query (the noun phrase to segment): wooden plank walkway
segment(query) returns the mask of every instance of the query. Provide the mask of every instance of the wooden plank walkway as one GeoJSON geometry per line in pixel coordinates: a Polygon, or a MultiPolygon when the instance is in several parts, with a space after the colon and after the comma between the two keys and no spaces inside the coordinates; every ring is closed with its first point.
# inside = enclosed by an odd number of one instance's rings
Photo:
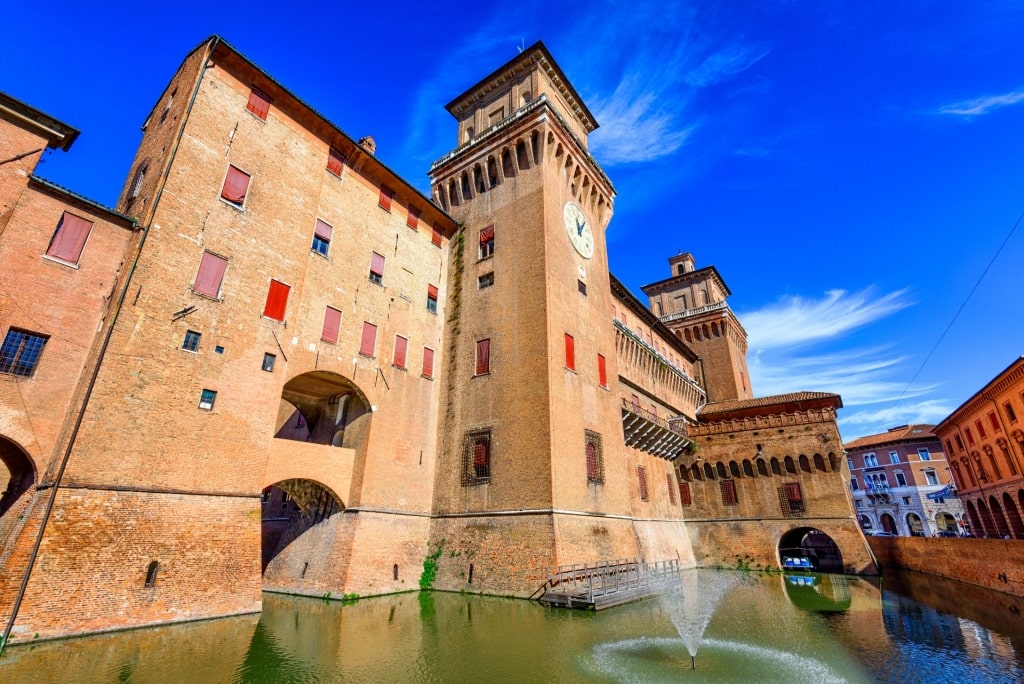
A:
{"type": "Polygon", "coordinates": [[[587,564],[561,566],[549,576],[543,587],[543,591],[538,600],[546,605],[580,609],[599,610],[648,597],[660,593],[668,586],[678,581],[680,571],[679,562],[675,560],[648,563],[641,559],[621,559],[587,564]]]}

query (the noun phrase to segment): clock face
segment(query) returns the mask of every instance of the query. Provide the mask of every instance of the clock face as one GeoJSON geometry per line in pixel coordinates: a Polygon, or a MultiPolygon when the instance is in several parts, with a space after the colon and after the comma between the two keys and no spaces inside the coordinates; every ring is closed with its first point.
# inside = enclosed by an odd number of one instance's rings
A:
{"type": "Polygon", "coordinates": [[[581,208],[573,202],[567,202],[564,208],[563,213],[567,234],[573,246],[580,255],[588,259],[592,257],[594,248],[594,242],[593,235],[589,221],[581,208]]]}

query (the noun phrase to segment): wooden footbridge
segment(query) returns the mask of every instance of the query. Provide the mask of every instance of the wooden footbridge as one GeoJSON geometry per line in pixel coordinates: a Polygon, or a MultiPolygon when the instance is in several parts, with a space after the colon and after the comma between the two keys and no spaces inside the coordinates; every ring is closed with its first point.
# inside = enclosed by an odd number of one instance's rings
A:
{"type": "Polygon", "coordinates": [[[582,609],[597,610],[641,599],[660,593],[666,588],[679,581],[680,567],[678,559],[649,563],[641,559],[620,559],[589,564],[577,564],[560,566],[532,596],[546,605],[582,609]]]}

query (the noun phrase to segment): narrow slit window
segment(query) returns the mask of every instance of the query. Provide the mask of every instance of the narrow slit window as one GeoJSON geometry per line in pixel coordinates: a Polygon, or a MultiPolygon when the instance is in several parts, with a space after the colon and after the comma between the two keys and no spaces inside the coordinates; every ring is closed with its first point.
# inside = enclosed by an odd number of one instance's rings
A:
{"type": "Polygon", "coordinates": [[[608,387],[606,363],[606,359],[603,355],[599,354],[597,355],[598,365],[599,384],[603,389],[608,387]]]}
{"type": "Polygon", "coordinates": [[[645,467],[639,465],[637,468],[638,488],[641,501],[648,501],[649,497],[647,477],[645,467]]]}
{"type": "Polygon", "coordinates": [[[565,353],[565,367],[569,370],[575,370],[575,362],[574,339],[572,335],[567,333],[564,335],[565,353]]]}
{"type": "Polygon", "coordinates": [[[144,586],[146,588],[153,588],[156,582],[159,564],[156,560],[150,562],[147,568],[146,576],[144,586]]]}

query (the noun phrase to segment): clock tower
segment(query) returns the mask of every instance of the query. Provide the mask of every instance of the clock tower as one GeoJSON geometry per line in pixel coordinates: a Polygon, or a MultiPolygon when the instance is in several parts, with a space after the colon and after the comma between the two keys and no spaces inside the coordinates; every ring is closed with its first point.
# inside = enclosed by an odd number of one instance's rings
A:
{"type": "Polygon", "coordinates": [[[587,150],[587,136],[598,124],[542,43],[534,44],[446,105],[458,123],[458,146],[430,167],[434,200],[462,224],[452,249],[441,413],[444,425],[439,438],[431,544],[444,546],[446,560],[436,583],[440,588],[530,594],[556,565],[638,556],[637,538],[630,520],[629,480],[622,441],[621,403],[608,378],[617,378],[614,328],[611,324],[612,299],[604,231],[612,215],[614,187],[587,150]],[[594,478],[595,457],[607,476],[594,478]]]}

